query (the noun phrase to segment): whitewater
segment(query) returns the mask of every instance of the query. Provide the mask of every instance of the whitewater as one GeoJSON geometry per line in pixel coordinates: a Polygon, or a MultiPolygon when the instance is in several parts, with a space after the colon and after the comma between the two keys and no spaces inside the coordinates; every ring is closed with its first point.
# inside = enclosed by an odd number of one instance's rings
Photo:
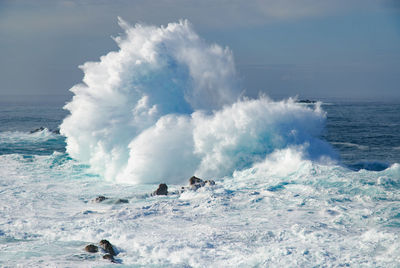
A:
{"type": "MultiPolygon", "coordinates": [[[[307,104],[296,103],[296,97],[276,102],[264,94],[255,99],[247,97],[236,70],[232,50],[207,42],[198,36],[189,22],[183,21],[159,27],[138,24],[133,27],[119,18],[124,33],[114,38],[120,50],[110,52],[95,62],[87,62],[80,67],[84,73],[83,82],[71,88],[73,96],[61,113],[58,105],[38,105],[31,109],[1,102],[0,151],[0,267],[98,267],[118,265],[122,267],[336,267],[340,266],[395,267],[399,264],[400,192],[400,166],[396,157],[400,140],[397,132],[390,139],[391,162],[363,162],[362,156],[377,144],[373,142],[366,144],[354,139],[359,133],[340,141],[337,135],[326,134],[327,114],[323,103],[307,104]],[[102,239],[110,240],[118,253],[114,263],[104,260],[101,253],[84,252],[85,245],[98,243],[102,239]],[[192,175],[217,182],[196,190],[180,190],[192,175]],[[165,196],[150,196],[160,183],[167,183],[170,194],[165,196]],[[360,160],[351,166],[343,162],[343,151],[360,160]],[[109,198],[99,204],[92,201],[101,194],[109,198]],[[38,123],[46,129],[30,133],[38,123]]],[[[398,129],[398,118],[393,118],[393,128],[398,129]]],[[[388,151],[383,143],[376,151],[388,151]]]]}

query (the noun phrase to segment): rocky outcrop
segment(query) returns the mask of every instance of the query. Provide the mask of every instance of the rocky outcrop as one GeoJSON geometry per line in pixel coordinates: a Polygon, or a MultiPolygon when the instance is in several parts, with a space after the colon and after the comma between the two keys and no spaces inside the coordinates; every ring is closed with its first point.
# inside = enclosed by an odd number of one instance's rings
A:
{"type": "Polygon", "coordinates": [[[192,176],[189,180],[189,186],[185,187],[181,187],[180,193],[186,190],[193,190],[195,191],[200,188],[206,186],[211,186],[215,185],[215,181],[213,180],[203,180],[195,176],[192,176]]]}
{"type": "Polygon", "coordinates": [[[100,247],[105,254],[104,256],[103,254],[103,259],[106,259],[111,261],[112,262],[116,262],[115,258],[113,257],[117,255],[117,253],[113,246],[109,241],[104,239],[105,240],[101,240],[99,243],[99,247],[97,246],[92,244],[87,245],[84,249],[86,251],[90,253],[97,253],[99,250],[99,248],[100,247]]]}
{"type": "Polygon", "coordinates": [[[193,176],[189,179],[189,189],[193,190],[197,190],[199,188],[207,185],[210,186],[215,185],[215,181],[211,180],[207,180],[203,181],[203,180],[197,177],[193,176]]]}
{"type": "Polygon", "coordinates": [[[92,202],[99,203],[104,202],[102,201],[109,199],[106,197],[101,195],[92,200],[92,202]]]}
{"type": "Polygon", "coordinates": [[[84,249],[86,249],[84,250],[90,253],[94,253],[98,252],[98,247],[92,244],[87,245],[84,249]]]}
{"type": "Polygon", "coordinates": [[[316,103],[316,101],[307,99],[304,99],[296,101],[298,103],[312,104],[316,103]]]}
{"type": "MultiPolygon", "coordinates": [[[[41,127],[38,128],[30,131],[29,133],[32,134],[43,131],[47,128],[41,127]]],[[[60,129],[58,128],[56,129],[51,130],[50,129],[51,133],[58,135],[60,135],[60,129]]]]}
{"type": "Polygon", "coordinates": [[[117,255],[111,243],[107,240],[101,240],[99,244],[102,249],[107,253],[113,256],[116,256],[117,255]]]}
{"type": "Polygon", "coordinates": [[[161,195],[168,195],[168,186],[165,184],[163,183],[159,185],[158,189],[154,192],[153,191],[152,196],[161,195]]]}
{"type": "Polygon", "coordinates": [[[189,179],[189,185],[204,185],[204,184],[203,180],[197,177],[193,176],[189,179]]]}
{"type": "Polygon", "coordinates": [[[179,194],[187,190],[193,190],[195,191],[200,188],[206,186],[211,186],[215,185],[215,181],[213,180],[203,180],[195,176],[192,176],[189,180],[189,186],[183,187],[179,190],[168,192],[168,187],[165,183],[159,184],[159,186],[157,190],[150,194],[150,196],[167,195],[172,194],[179,194]]]}
{"type": "Polygon", "coordinates": [[[107,203],[110,204],[124,204],[129,203],[129,200],[127,199],[119,199],[121,198],[115,199],[111,198],[111,199],[102,195],[100,195],[94,199],[91,200],[92,203],[100,203],[106,200],[108,200],[107,203]]]}
{"type": "Polygon", "coordinates": [[[43,127],[39,127],[41,128],[38,128],[34,130],[30,131],[30,135],[31,134],[39,132],[43,131],[46,129],[43,127]]]}
{"type": "Polygon", "coordinates": [[[113,255],[109,254],[105,254],[103,257],[103,259],[109,260],[114,263],[116,262],[113,255]]]}

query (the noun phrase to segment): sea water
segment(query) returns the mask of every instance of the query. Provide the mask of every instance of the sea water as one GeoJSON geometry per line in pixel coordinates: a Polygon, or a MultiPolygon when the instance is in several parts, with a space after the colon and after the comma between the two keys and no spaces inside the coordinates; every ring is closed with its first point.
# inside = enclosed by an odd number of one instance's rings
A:
{"type": "Polygon", "coordinates": [[[0,267],[98,267],[116,265],[102,259],[102,253],[85,253],[84,246],[108,239],[119,252],[115,259],[119,266],[136,267],[287,267],[338,266],[395,267],[399,264],[400,187],[400,103],[372,103],[326,102],[311,104],[298,103],[293,99],[274,101],[265,96],[254,99],[245,98],[240,90],[231,50],[208,44],[196,35],[189,23],[183,21],[160,28],[138,25],[131,27],[121,20],[126,35],[116,38],[121,50],[104,55],[98,62],[87,63],[81,67],[85,74],[83,83],[72,88],[73,98],[63,99],[41,98],[2,98],[0,105],[0,267]],[[217,185],[179,192],[192,175],[215,180],[217,185]],[[160,183],[167,183],[171,194],[166,196],[150,196],[160,183]],[[92,202],[99,194],[110,198],[100,203],[92,202]],[[120,203],[118,199],[126,199],[130,203],[120,203]],[[30,133],[41,126],[45,129],[30,133]]]}

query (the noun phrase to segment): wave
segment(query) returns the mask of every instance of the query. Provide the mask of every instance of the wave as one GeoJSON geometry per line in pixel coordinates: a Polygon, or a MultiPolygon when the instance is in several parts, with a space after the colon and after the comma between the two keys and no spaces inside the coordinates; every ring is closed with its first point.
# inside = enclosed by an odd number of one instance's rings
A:
{"type": "Polygon", "coordinates": [[[357,171],[363,169],[371,171],[381,171],[385,170],[390,167],[390,164],[385,162],[377,161],[362,161],[357,163],[347,166],[349,167],[349,168],[357,171]]]}
{"type": "Polygon", "coordinates": [[[331,142],[331,144],[335,145],[339,145],[347,147],[352,147],[362,150],[368,150],[369,147],[364,145],[354,144],[356,143],[344,142],[331,142]]]}
{"type": "Polygon", "coordinates": [[[33,132],[12,131],[8,131],[0,132],[0,144],[3,143],[17,143],[25,141],[43,141],[56,137],[56,134],[48,129],[47,128],[43,128],[43,129],[33,132]]]}
{"type": "Polygon", "coordinates": [[[57,131],[51,131],[46,128],[41,128],[30,132],[10,131],[0,132],[0,155],[4,155],[13,154],[17,153],[25,156],[30,155],[50,155],[56,152],[65,152],[65,139],[63,136],[59,135],[57,131]]]}
{"type": "Polygon", "coordinates": [[[275,102],[264,95],[255,100],[242,97],[240,82],[237,78],[232,52],[215,44],[208,44],[197,35],[187,21],[169,24],[165,27],[146,26],[138,24],[132,27],[119,18],[119,25],[125,30],[125,35],[114,38],[120,49],[101,57],[99,62],[88,62],[80,67],[84,73],[83,83],[71,87],[73,98],[65,107],[71,113],[61,124],[60,131],[66,137],[67,151],[72,157],[90,165],[93,170],[107,179],[133,183],[181,183],[193,175],[217,178],[228,176],[239,170],[243,170],[263,161],[275,152],[289,147],[301,151],[302,157],[313,160],[323,161],[336,157],[330,145],[318,138],[325,125],[326,115],[318,103],[312,107],[297,104],[293,99],[275,102]]]}

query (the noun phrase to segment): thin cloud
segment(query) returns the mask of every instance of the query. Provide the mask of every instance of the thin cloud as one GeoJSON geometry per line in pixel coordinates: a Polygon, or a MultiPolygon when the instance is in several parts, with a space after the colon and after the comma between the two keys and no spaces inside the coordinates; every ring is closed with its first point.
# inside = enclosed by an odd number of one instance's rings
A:
{"type": "Polygon", "coordinates": [[[164,24],[184,18],[190,20],[196,27],[208,29],[213,28],[223,28],[248,27],[267,24],[277,21],[307,18],[345,12],[357,8],[374,7],[376,2],[369,0],[337,0],[333,1],[307,0],[250,0],[246,1],[236,0],[201,0],[165,0],[159,1],[137,0],[116,0],[112,1],[100,0],[64,0],[60,1],[48,0],[39,0],[33,1],[23,0],[5,1],[0,7],[4,15],[0,16],[0,30],[7,31],[27,32],[34,31],[64,31],[70,29],[81,29],[83,24],[96,25],[102,25],[115,23],[116,17],[120,16],[133,23],[142,22],[153,24],[164,24]]]}

